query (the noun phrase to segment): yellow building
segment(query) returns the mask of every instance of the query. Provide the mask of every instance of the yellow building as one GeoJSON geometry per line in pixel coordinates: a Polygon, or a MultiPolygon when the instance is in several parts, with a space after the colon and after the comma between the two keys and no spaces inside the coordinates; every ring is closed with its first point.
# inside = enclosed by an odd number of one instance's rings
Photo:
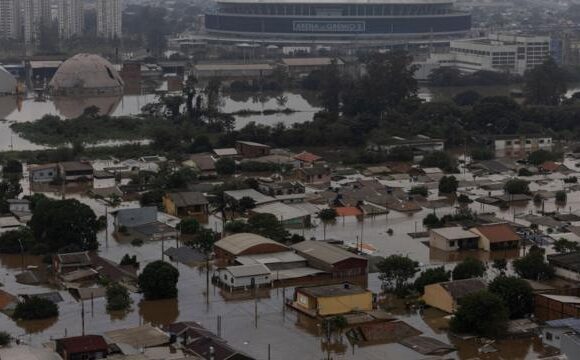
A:
{"type": "Polygon", "coordinates": [[[343,284],[308,287],[297,288],[295,292],[295,298],[294,307],[298,310],[312,316],[326,316],[344,314],[356,311],[367,311],[373,309],[373,299],[372,292],[355,285],[348,283],[343,284]]]}
{"type": "Polygon", "coordinates": [[[439,309],[448,313],[453,313],[457,310],[459,300],[465,296],[486,289],[486,283],[480,279],[463,279],[465,280],[460,280],[431,284],[424,287],[424,292],[423,299],[427,305],[439,309]]]}

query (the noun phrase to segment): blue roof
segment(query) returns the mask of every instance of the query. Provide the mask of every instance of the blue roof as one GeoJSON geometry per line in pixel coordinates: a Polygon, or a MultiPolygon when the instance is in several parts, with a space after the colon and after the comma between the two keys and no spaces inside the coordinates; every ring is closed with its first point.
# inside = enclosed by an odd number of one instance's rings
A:
{"type": "Polygon", "coordinates": [[[552,327],[567,327],[575,331],[580,333],[580,318],[576,318],[570,317],[572,318],[568,318],[560,319],[556,320],[546,321],[546,325],[552,327]]]}

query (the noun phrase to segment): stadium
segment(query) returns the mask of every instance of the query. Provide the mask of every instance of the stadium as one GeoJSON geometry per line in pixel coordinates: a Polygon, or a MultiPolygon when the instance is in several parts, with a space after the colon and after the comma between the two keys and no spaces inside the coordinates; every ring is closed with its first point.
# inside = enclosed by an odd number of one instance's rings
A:
{"type": "Polygon", "coordinates": [[[471,17],[469,13],[457,11],[452,0],[277,0],[219,0],[214,12],[205,15],[205,29],[207,34],[224,38],[287,42],[295,41],[304,42],[379,40],[402,40],[448,38],[465,35],[471,28],[471,17]]]}

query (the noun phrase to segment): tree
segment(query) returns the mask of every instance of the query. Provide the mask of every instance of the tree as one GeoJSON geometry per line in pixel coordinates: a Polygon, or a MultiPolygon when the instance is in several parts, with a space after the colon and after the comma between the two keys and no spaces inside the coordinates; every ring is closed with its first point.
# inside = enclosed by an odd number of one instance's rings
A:
{"type": "Polygon", "coordinates": [[[37,242],[48,246],[50,251],[56,251],[66,246],[73,245],[84,250],[94,250],[98,248],[97,233],[99,229],[99,225],[95,214],[91,208],[75,199],[69,199],[65,200],[42,200],[36,206],[31,220],[29,224],[37,242]]]}
{"type": "Polygon", "coordinates": [[[472,278],[483,277],[485,273],[486,269],[484,264],[480,261],[472,257],[468,257],[460,263],[456,265],[452,272],[453,280],[459,280],[472,278]]]}
{"type": "Polygon", "coordinates": [[[377,266],[379,271],[379,278],[387,290],[394,291],[398,294],[402,294],[406,289],[408,280],[414,277],[418,270],[419,263],[411,259],[407,256],[395,255],[391,255],[380,261],[377,266]]]}
{"type": "Polygon", "coordinates": [[[323,225],[323,239],[326,240],[326,228],[328,223],[332,223],[336,220],[337,214],[336,210],[332,208],[326,208],[328,209],[323,209],[319,212],[318,216],[321,221],[323,225]]]}
{"type": "Polygon", "coordinates": [[[563,253],[577,252],[580,251],[580,246],[577,242],[568,240],[564,238],[560,238],[553,243],[553,247],[554,251],[555,251],[562,254],[563,253]]]}
{"type": "Polygon", "coordinates": [[[478,102],[481,98],[481,95],[477,92],[473,90],[468,90],[460,93],[459,93],[453,97],[453,101],[459,106],[471,106],[478,102]]]}
{"type": "Polygon", "coordinates": [[[34,320],[45,319],[55,317],[59,315],[58,307],[56,304],[49,300],[35,296],[31,296],[26,298],[23,302],[18,303],[14,310],[13,317],[14,319],[23,320],[34,320]]]}
{"type": "Polygon", "coordinates": [[[11,342],[11,335],[8,333],[4,331],[0,331],[0,347],[3,347],[9,345],[11,342]]]}
{"type": "Polygon", "coordinates": [[[504,187],[504,189],[506,193],[511,195],[522,194],[530,194],[529,186],[529,182],[525,180],[515,178],[507,181],[504,187]]]}
{"type": "Polygon", "coordinates": [[[542,149],[533,152],[528,155],[528,162],[533,165],[537,166],[549,161],[555,161],[559,160],[560,156],[560,155],[550,151],[542,149]]]}
{"type": "Polygon", "coordinates": [[[449,281],[451,275],[449,271],[445,270],[443,266],[440,267],[432,268],[426,270],[421,273],[415,281],[414,284],[415,289],[422,294],[424,291],[424,287],[427,285],[443,282],[449,281]]]}
{"type": "Polygon", "coordinates": [[[567,91],[567,85],[568,77],[565,71],[558,66],[552,57],[548,57],[544,63],[529,70],[524,74],[524,96],[528,104],[539,105],[555,106],[561,103],[567,91]]]}
{"type": "Polygon", "coordinates": [[[442,227],[443,225],[442,221],[434,214],[430,212],[423,220],[423,225],[428,228],[430,229],[442,227]]]}
{"type": "Polygon", "coordinates": [[[256,207],[256,203],[254,199],[250,197],[245,196],[240,199],[237,204],[239,211],[244,212],[248,210],[252,209],[256,207]]]}
{"type": "Polygon", "coordinates": [[[556,202],[560,204],[565,204],[567,200],[567,195],[565,191],[564,190],[560,190],[556,192],[555,197],[556,202]]]}
{"type": "Polygon", "coordinates": [[[443,194],[451,194],[456,192],[459,184],[457,180],[454,176],[444,176],[440,179],[439,184],[439,192],[443,194]]]}
{"type": "Polygon", "coordinates": [[[428,197],[429,193],[427,187],[423,186],[413,186],[409,191],[409,195],[420,195],[424,197],[428,197]]]}
{"type": "Polygon", "coordinates": [[[529,314],[533,311],[533,290],[528,282],[519,278],[511,276],[498,276],[488,285],[488,290],[501,298],[508,308],[511,320],[521,318],[529,314]]]}
{"type": "Polygon", "coordinates": [[[191,235],[195,234],[199,231],[200,227],[200,226],[199,222],[195,219],[192,218],[188,219],[184,219],[180,222],[179,227],[179,229],[182,234],[191,235]]]}
{"type": "Polygon", "coordinates": [[[152,300],[172,298],[176,298],[178,290],[176,286],[179,278],[179,273],[177,269],[170,264],[163,261],[156,261],[147,265],[139,276],[138,281],[139,286],[147,300],[152,300]]]}
{"type": "Polygon", "coordinates": [[[537,281],[550,279],[554,277],[555,272],[552,266],[545,262],[543,252],[530,249],[529,253],[525,256],[519,259],[515,259],[512,263],[513,268],[518,275],[523,278],[537,281]]]}
{"type": "Polygon", "coordinates": [[[235,173],[236,168],[236,164],[234,160],[229,158],[220,158],[215,164],[216,171],[221,175],[231,175],[235,173]]]}
{"type": "Polygon", "coordinates": [[[457,333],[465,333],[492,338],[502,335],[507,330],[507,322],[509,318],[509,311],[500,297],[487,291],[480,291],[466,296],[461,299],[459,308],[450,322],[450,330],[457,333]]]}
{"type": "Polygon", "coordinates": [[[107,287],[106,294],[107,306],[107,310],[112,311],[123,311],[129,309],[132,303],[128,290],[122,285],[118,283],[112,283],[107,287]]]}

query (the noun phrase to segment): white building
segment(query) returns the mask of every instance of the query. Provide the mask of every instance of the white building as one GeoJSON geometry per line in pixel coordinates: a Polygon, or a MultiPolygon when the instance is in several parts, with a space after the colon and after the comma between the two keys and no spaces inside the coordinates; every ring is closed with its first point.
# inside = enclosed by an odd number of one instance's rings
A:
{"type": "Polygon", "coordinates": [[[58,0],[58,15],[59,35],[61,39],[68,39],[74,36],[82,35],[84,27],[84,0],[58,0]]]}
{"type": "Polygon", "coordinates": [[[455,67],[465,73],[470,73],[483,70],[523,75],[525,71],[543,63],[550,54],[550,37],[544,36],[491,35],[485,38],[454,40],[450,42],[449,53],[441,54],[432,54],[431,59],[436,61],[443,67],[455,67]]]}
{"type": "Polygon", "coordinates": [[[20,34],[20,0],[0,0],[0,38],[5,39],[15,39],[19,38],[20,34]]]}
{"type": "Polygon", "coordinates": [[[49,25],[51,21],[51,13],[50,0],[22,0],[24,17],[24,38],[26,43],[34,43],[38,42],[43,26],[49,25]]]}
{"type": "Polygon", "coordinates": [[[97,36],[110,39],[121,38],[122,34],[122,0],[97,0],[97,36]]]}

